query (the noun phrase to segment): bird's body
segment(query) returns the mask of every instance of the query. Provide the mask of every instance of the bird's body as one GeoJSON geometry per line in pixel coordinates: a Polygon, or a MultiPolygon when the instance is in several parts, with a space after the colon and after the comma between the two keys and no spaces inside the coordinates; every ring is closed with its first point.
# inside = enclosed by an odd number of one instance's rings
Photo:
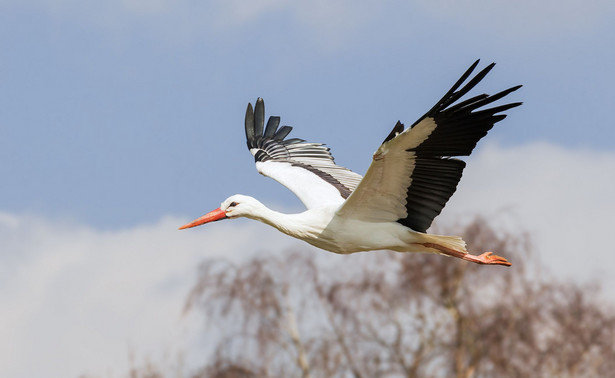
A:
{"type": "Polygon", "coordinates": [[[239,210],[239,206],[227,215],[228,218],[245,217],[263,222],[290,236],[303,240],[312,245],[331,252],[342,254],[383,249],[401,252],[440,252],[426,247],[422,244],[439,242],[445,244],[455,244],[462,249],[465,244],[461,238],[448,236],[434,235],[416,232],[397,222],[371,222],[360,219],[344,217],[339,215],[340,205],[327,205],[309,209],[303,212],[294,214],[286,214],[271,210],[254,198],[243,195],[234,195],[221,204],[221,209],[229,209],[229,204],[234,202],[242,205],[242,211],[239,216],[234,212],[239,210]]]}
{"type": "Polygon", "coordinates": [[[477,60],[436,105],[408,129],[399,122],[374,154],[372,163],[364,177],[335,164],[329,150],[323,144],[306,142],[300,139],[285,139],[292,128],[288,126],[279,127],[280,117],[270,117],[265,128],[264,102],[258,98],[255,109],[249,104],[246,113],[246,135],[248,147],[255,159],[257,171],[278,181],[294,192],[308,209],[299,214],[283,214],[270,209],[252,197],[240,195],[231,196],[222,203],[221,207],[182,227],[187,228],[226,218],[247,217],[271,225],[284,233],[331,252],[345,254],[354,252],[387,249],[402,252],[428,252],[442,254],[484,264],[511,265],[506,259],[487,252],[478,256],[469,254],[461,237],[426,234],[426,231],[454,192],[466,163],[452,157],[470,155],[476,144],[495,123],[505,118],[500,112],[517,106],[522,103],[512,103],[486,109],[478,109],[507,95],[521,86],[516,86],[493,95],[482,94],[460,102],[456,102],[478,83],[495,64],[490,65],[459,89],[477,65],[477,60]]]}

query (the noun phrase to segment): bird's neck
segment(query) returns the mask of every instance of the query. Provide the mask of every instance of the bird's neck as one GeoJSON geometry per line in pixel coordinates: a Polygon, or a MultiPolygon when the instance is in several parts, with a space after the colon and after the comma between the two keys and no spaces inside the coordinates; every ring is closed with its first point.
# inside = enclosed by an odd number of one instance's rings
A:
{"type": "Polygon", "coordinates": [[[286,234],[300,239],[304,239],[314,233],[318,233],[322,231],[317,224],[313,224],[311,215],[309,210],[302,213],[292,214],[285,214],[272,210],[261,204],[262,206],[257,213],[248,215],[248,217],[262,222],[274,227],[280,231],[286,234]]]}
{"type": "Polygon", "coordinates": [[[281,213],[268,208],[263,205],[262,206],[257,213],[248,215],[248,217],[257,220],[274,227],[282,232],[289,234],[293,231],[294,222],[292,221],[293,215],[281,213]]]}

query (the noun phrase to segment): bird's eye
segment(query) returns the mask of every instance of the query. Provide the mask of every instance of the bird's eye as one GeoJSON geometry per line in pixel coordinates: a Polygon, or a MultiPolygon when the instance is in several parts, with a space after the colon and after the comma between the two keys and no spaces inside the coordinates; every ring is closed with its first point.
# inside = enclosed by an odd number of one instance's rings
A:
{"type": "Polygon", "coordinates": [[[235,207],[237,204],[237,202],[230,202],[232,203],[228,206],[231,207],[235,207]]]}

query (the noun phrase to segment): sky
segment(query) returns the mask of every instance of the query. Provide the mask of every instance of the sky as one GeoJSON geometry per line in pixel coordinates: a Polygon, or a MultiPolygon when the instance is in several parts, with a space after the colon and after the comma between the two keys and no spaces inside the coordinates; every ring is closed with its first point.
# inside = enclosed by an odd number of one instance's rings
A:
{"type": "Polygon", "coordinates": [[[234,1],[111,0],[104,2],[65,0],[0,1],[0,269],[0,377],[68,377],[85,373],[120,377],[129,365],[129,354],[155,359],[183,359],[188,367],[199,359],[191,354],[203,324],[181,313],[184,301],[203,258],[223,257],[238,261],[254,254],[300,247],[311,253],[323,253],[293,240],[264,225],[246,220],[218,223],[192,230],[177,231],[178,226],[218,206],[227,197],[236,193],[252,195],[274,209],[291,212],[301,211],[301,203],[281,185],[258,175],[245,145],[243,122],[246,104],[263,96],[268,115],[277,115],[294,128],[291,136],[328,144],[338,164],[364,174],[376,149],[398,119],[409,126],[441,97],[473,61],[498,63],[477,90],[492,93],[519,84],[525,85],[508,99],[525,102],[490,132],[470,158],[458,190],[436,222],[448,224],[480,215],[506,230],[531,234],[538,257],[556,276],[584,281],[594,278],[614,287],[615,252],[611,241],[615,178],[615,126],[609,115],[615,101],[613,2],[464,0],[357,2],[342,0],[295,2],[278,0],[234,1]]]}

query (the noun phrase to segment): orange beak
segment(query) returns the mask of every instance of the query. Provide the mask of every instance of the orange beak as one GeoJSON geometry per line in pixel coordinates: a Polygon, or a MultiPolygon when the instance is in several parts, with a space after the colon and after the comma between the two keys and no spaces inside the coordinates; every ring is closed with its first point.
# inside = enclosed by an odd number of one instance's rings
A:
{"type": "Polygon", "coordinates": [[[195,227],[203,224],[224,219],[227,219],[226,212],[218,208],[214,210],[197,219],[190,223],[184,225],[179,228],[179,230],[195,227]]]}

